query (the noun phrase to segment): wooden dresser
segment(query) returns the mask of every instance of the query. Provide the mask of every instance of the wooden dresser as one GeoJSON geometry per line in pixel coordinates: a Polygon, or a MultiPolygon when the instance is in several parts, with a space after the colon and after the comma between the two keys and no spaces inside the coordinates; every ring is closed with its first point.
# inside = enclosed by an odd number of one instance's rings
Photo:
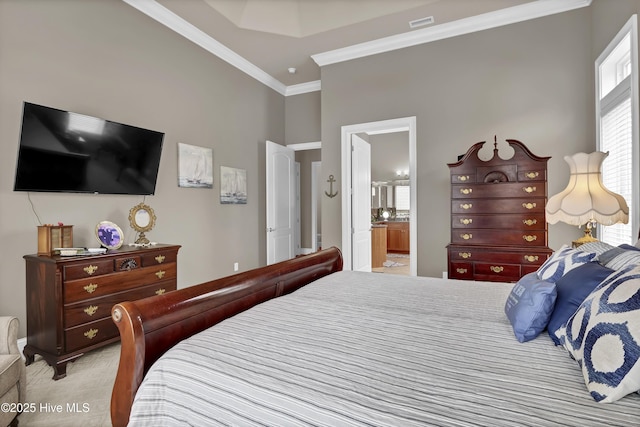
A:
{"type": "Polygon", "coordinates": [[[54,370],[53,380],[66,377],[66,365],[86,352],[120,340],[118,330],[111,318],[111,309],[114,304],[129,300],[135,300],[175,290],[177,286],[177,255],[180,245],[159,245],[147,247],[125,246],[117,250],[109,250],[106,254],[98,255],[65,257],[28,255],[24,256],[26,264],[27,328],[27,343],[24,350],[27,365],[34,361],[35,354],[41,355],[54,370]]]}
{"type": "Polygon", "coordinates": [[[514,282],[524,275],[537,269],[553,252],[548,248],[547,224],[545,218],[545,208],[547,197],[547,163],[550,157],[539,157],[531,153],[523,143],[512,139],[506,140],[515,153],[507,161],[498,156],[497,143],[494,142],[493,158],[484,162],[477,155],[485,142],[474,144],[458,162],[449,164],[451,183],[451,242],[448,246],[448,277],[458,279],[514,282]]]}

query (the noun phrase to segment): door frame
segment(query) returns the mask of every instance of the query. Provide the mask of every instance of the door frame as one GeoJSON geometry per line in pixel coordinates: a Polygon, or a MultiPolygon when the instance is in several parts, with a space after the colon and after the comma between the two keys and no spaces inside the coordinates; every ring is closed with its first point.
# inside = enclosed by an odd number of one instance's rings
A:
{"type": "Polygon", "coordinates": [[[317,228],[318,221],[318,217],[317,213],[319,208],[318,204],[319,198],[318,190],[319,186],[318,180],[320,175],[321,169],[321,161],[314,161],[311,165],[311,180],[312,184],[311,197],[311,221],[312,243],[312,248],[311,248],[314,252],[318,250],[318,226],[317,228]]]}
{"type": "Polygon", "coordinates": [[[351,177],[352,165],[351,134],[364,133],[371,135],[401,132],[408,132],[409,152],[410,211],[410,275],[417,276],[417,187],[416,136],[416,116],[407,117],[364,123],[342,126],[341,135],[342,213],[342,242],[343,266],[344,270],[352,270],[352,217],[351,195],[352,181],[351,177]]]}

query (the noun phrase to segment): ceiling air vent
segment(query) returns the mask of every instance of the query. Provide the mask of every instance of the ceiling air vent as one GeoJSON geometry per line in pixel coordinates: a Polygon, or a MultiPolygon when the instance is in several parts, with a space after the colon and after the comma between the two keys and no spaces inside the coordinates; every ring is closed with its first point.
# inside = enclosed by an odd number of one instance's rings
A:
{"type": "Polygon", "coordinates": [[[427,17],[411,21],[409,23],[410,28],[412,29],[427,25],[434,23],[434,19],[433,16],[428,16],[430,17],[427,17]]]}

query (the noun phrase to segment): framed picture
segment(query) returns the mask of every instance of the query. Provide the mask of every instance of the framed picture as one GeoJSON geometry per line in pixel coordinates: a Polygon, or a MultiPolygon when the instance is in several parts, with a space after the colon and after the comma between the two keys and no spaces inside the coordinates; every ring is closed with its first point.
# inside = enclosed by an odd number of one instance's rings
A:
{"type": "Polygon", "coordinates": [[[222,166],[221,167],[221,178],[220,185],[221,193],[220,198],[221,204],[247,204],[247,191],[246,170],[222,166]]]}
{"type": "Polygon", "coordinates": [[[96,225],[95,235],[98,240],[102,245],[108,249],[117,249],[121,247],[123,243],[123,235],[122,231],[119,226],[112,222],[108,221],[102,221],[96,225]]]}
{"type": "Polygon", "coordinates": [[[178,143],[178,187],[213,188],[213,156],[212,149],[182,143],[178,143]]]}

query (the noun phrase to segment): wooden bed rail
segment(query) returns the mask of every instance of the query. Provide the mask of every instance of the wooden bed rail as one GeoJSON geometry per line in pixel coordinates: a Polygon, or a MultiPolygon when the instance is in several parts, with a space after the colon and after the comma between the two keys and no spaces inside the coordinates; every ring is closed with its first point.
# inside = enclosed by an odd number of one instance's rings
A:
{"type": "Polygon", "coordinates": [[[321,277],[342,270],[343,263],[340,249],[330,248],[315,253],[182,289],[135,301],[123,302],[112,307],[112,318],[120,331],[121,349],[119,365],[112,393],[111,406],[111,419],[114,427],[127,426],[134,397],[149,367],[166,351],[182,340],[238,313],[270,299],[292,292],[321,277]]]}

